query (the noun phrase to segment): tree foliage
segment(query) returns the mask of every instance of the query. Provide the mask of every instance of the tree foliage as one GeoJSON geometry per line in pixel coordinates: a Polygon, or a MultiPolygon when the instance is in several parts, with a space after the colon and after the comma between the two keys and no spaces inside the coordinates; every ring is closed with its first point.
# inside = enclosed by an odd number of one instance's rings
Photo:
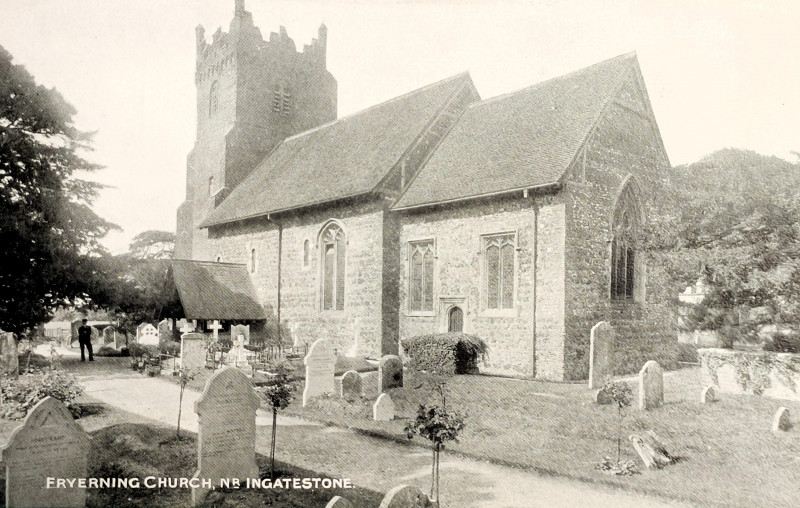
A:
{"type": "Polygon", "coordinates": [[[13,64],[11,55],[0,46],[0,328],[18,333],[45,320],[49,311],[60,304],[67,305],[88,297],[100,269],[96,259],[104,251],[99,241],[114,225],[97,216],[90,207],[101,185],[77,178],[75,173],[96,171],[100,167],[86,160],[83,155],[90,149],[91,135],[74,128],[73,115],[77,112],[56,90],[37,85],[34,79],[22,66],[13,64]]]}

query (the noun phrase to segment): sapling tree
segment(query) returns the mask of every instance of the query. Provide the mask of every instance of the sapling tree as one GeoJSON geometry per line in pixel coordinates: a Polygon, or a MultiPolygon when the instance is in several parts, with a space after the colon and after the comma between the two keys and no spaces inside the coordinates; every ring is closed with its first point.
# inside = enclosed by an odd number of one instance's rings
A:
{"type": "MultiPolygon", "coordinates": [[[[448,411],[444,405],[433,404],[429,405],[421,405],[417,413],[416,420],[405,428],[409,440],[415,435],[419,435],[431,441],[433,453],[432,474],[432,481],[430,498],[438,507],[439,489],[439,462],[440,452],[446,441],[457,441],[458,434],[464,427],[464,417],[456,411],[448,411]]],[[[444,396],[442,383],[440,394],[444,396]]]]}
{"type": "Polygon", "coordinates": [[[181,439],[180,432],[180,427],[182,407],[182,401],[185,389],[189,382],[195,378],[196,374],[192,371],[182,366],[179,372],[179,380],[180,384],[179,401],[178,416],[176,436],[179,441],[181,439]]]}
{"type": "Polygon", "coordinates": [[[631,475],[637,472],[633,463],[628,462],[624,464],[621,463],[621,451],[622,431],[623,409],[632,405],[632,392],[628,384],[623,382],[610,380],[605,383],[601,389],[611,400],[616,406],[618,411],[617,452],[616,463],[612,464],[607,457],[599,468],[620,475],[631,475]]]}
{"type": "Polygon", "coordinates": [[[273,416],[270,455],[270,478],[274,480],[274,473],[275,469],[274,464],[276,441],[277,419],[278,411],[289,406],[293,398],[293,394],[294,388],[289,379],[288,368],[283,364],[278,364],[275,375],[261,391],[261,395],[268,403],[272,409],[273,416]]]}

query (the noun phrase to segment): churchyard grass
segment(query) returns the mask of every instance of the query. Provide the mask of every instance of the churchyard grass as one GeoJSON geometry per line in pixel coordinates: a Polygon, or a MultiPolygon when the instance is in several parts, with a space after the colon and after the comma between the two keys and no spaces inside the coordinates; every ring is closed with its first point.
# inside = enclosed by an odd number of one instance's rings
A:
{"type": "MultiPolygon", "coordinates": [[[[635,460],[643,474],[626,477],[614,477],[595,470],[595,465],[606,456],[616,456],[618,414],[614,405],[599,406],[593,402],[593,393],[583,384],[551,383],[482,376],[455,376],[448,382],[447,405],[466,414],[466,426],[457,444],[448,444],[448,450],[478,458],[593,483],[600,483],[695,503],[747,506],[794,506],[798,493],[796,480],[800,465],[800,427],[778,434],[770,431],[771,418],[778,407],[785,404],[794,415],[800,413],[800,404],[746,395],[738,396],[722,394],[718,403],[700,405],[699,398],[701,389],[699,368],[693,367],[668,374],[665,379],[665,406],[647,411],[630,408],[621,423],[625,436],[651,429],[666,441],[671,454],[678,457],[677,463],[660,470],[646,470],[630,444],[624,440],[621,460],[635,460]]],[[[378,423],[371,418],[371,400],[352,403],[328,396],[315,399],[305,408],[294,402],[287,413],[400,441],[406,439],[403,429],[415,414],[420,404],[436,401],[438,395],[426,389],[420,375],[407,372],[404,388],[388,390],[397,407],[397,420],[378,423]]],[[[629,380],[634,396],[639,388],[634,378],[629,380]]]]}

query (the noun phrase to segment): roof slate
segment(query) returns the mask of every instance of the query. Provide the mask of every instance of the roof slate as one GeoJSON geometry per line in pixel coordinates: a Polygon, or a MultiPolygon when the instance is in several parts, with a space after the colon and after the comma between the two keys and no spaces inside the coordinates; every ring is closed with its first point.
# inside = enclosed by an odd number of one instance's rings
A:
{"type": "Polygon", "coordinates": [[[563,76],[540,83],[514,93],[471,104],[392,208],[403,209],[455,201],[557,183],[569,166],[608,102],[617,91],[630,70],[637,65],[635,54],[631,53],[611,59],[563,76]]]}
{"type": "Polygon", "coordinates": [[[185,314],[187,319],[224,320],[262,320],[267,318],[262,306],[258,304],[258,299],[245,265],[186,260],[172,260],[173,274],[185,314]]]}
{"type": "Polygon", "coordinates": [[[466,86],[473,86],[467,72],[438,82],[285,140],[212,212],[199,227],[205,227],[360,195],[373,191],[414,141],[454,94],[466,86]]]}

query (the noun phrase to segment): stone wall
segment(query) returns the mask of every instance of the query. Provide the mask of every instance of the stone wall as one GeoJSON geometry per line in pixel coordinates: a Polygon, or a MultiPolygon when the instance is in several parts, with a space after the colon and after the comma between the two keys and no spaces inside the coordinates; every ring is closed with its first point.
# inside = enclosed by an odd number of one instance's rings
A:
{"type": "MultiPolygon", "coordinates": [[[[383,241],[385,214],[382,201],[343,204],[274,218],[283,224],[281,267],[281,321],[285,330],[291,330],[294,339],[309,343],[320,338],[328,338],[339,352],[379,357],[385,348],[384,341],[383,312],[397,311],[383,306],[384,287],[382,282],[383,264],[383,241]],[[344,311],[321,311],[320,294],[320,253],[318,237],[322,229],[331,220],[336,220],[347,234],[344,311]],[[304,264],[304,241],[310,244],[308,266],[304,264]]],[[[277,313],[278,224],[264,218],[212,228],[210,232],[210,249],[213,256],[219,256],[223,262],[241,263],[249,266],[251,249],[256,250],[256,267],[250,274],[260,302],[274,319],[277,313]]],[[[392,331],[388,329],[386,340],[392,343],[392,331]]]]}
{"type": "Polygon", "coordinates": [[[559,378],[563,351],[563,278],[564,246],[563,203],[550,197],[524,198],[519,194],[512,197],[476,201],[419,212],[407,212],[401,216],[400,249],[400,294],[399,303],[400,339],[419,335],[447,331],[447,308],[454,303],[464,310],[464,332],[481,337],[489,345],[489,358],[481,368],[486,370],[520,375],[559,378]],[[482,237],[499,233],[516,233],[515,285],[513,309],[487,310],[483,301],[485,294],[482,284],[482,237]],[[433,287],[433,312],[410,312],[408,301],[409,261],[409,242],[433,239],[435,243],[433,287]],[[534,261],[538,257],[540,277],[535,291],[534,261]],[[537,232],[537,203],[541,218],[537,232]],[[534,331],[534,312],[539,324],[534,331]],[[541,311],[533,306],[535,296],[541,311]],[[534,353],[534,332],[537,346],[534,353]]]}
{"type": "Polygon", "coordinates": [[[771,398],[791,400],[800,400],[800,354],[786,353],[737,351],[725,349],[698,349],[698,355],[701,365],[701,378],[703,386],[713,384],[723,393],[760,395],[771,398]]]}

